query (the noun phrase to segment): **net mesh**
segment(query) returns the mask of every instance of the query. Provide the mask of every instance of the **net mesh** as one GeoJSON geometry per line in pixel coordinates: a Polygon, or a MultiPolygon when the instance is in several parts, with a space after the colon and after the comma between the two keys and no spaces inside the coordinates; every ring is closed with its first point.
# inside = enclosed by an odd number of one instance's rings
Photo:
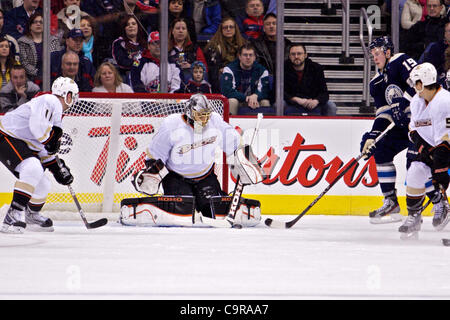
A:
{"type": "MultiPolygon", "coordinates": [[[[145,156],[145,150],[164,119],[171,114],[184,112],[189,95],[174,94],[160,95],[156,94],[132,95],[104,95],[92,93],[81,98],[63,117],[63,135],[59,155],[66,163],[74,177],[73,187],[84,211],[118,211],[121,199],[128,197],[139,197],[130,182],[132,175],[138,171],[144,166],[145,156]]],[[[54,182],[44,209],[52,211],[57,210],[65,211],[70,210],[76,211],[76,207],[66,187],[54,182]]],[[[222,115],[227,122],[228,106],[225,98],[219,95],[207,95],[213,111],[222,115]]],[[[226,171],[223,166],[223,154],[221,150],[217,150],[215,171],[222,185],[226,190],[226,171]]]]}

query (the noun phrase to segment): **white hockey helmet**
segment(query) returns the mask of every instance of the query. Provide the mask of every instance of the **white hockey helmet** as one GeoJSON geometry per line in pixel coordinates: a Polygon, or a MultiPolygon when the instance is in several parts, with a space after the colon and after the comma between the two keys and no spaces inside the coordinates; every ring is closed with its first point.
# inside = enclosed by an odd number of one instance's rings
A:
{"type": "Polygon", "coordinates": [[[202,94],[199,93],[192,95],[187,103],[186,107],[185,112],[188,118],[196,124],[201,126],[205,127],[210,118],[211,112],[212,112],[208,98],[202,94]]]}
{"type": "Polygon", "coordinates": [[[411,87],[415,88],[416,82],[420,80],[421,81],[423,86],[426,86],[437,83],[437,73],[436,69],[433,64],[427,62],[418,65],[411,71],[409,76],[408,83],[411,87]]]}
{"type": "Polygon", "coordinates": [[[57,95],[64,98],[65,103],[68,105],[68,108],[72,107],[78,100],[79,93],[79,89],[77,84],[71,79],[67,77],[58,77],[53,83],[51,91],[52,91],[52,94],[57,95]],[[67,100],[67,95],[72,92],[72,100],[69,104],[67,100]]]}

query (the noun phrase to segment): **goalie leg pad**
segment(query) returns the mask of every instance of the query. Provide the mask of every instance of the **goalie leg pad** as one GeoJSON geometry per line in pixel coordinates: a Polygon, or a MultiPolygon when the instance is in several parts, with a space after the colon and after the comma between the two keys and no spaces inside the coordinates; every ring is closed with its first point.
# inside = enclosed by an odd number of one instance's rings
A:
{"type": "MultiPolygon", "coordinates": [[[[256,200],[243,198],[241,197],[238,208],[236,214],[235,222],[245,227],[253,227],[257,225],[261,220],[261,212],[260,208],[261,206],[260,201],[256,200]]],[[[231,204],[232,197],[228,196],[216,196],[211,198],[211,207],[215,214],[216,218],[224,219],[228,212],[228,209],[231,204]]]]}
{"type": "Polygon", "coordinates": [[[263,170],[258,162],[256,157],[254,154],[250,145],[246,145],[241,148],[237,149],[235,153],[235,159],[234,168],[232,168],[233,174],[236,178],[238,174],[239,175],[241,183],[245,185],[252,184],[256,184],[263,181],[265,178],[265,174],[263,170]]]}
{"type": "Polygon", "coordinates": [[[122,225],[133,226],[142,226],[146,227],[151,226],[164,226],[168,227],[181,226],[192,226],[193,222],[194,204],[194,197],[190,196],[162,196],[158,197],[130,198],[121,201],[121,209],[119,221],[122,225]]]}

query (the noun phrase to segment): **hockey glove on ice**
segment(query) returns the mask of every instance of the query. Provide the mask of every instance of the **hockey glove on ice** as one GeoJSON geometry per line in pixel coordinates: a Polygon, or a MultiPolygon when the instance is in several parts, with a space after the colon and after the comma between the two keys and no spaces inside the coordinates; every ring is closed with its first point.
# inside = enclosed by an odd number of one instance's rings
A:
{"type": "Polygon", "coordinates": [[[378,131],[369,131],[371,132],[367,132],[363,135],[362,140],[360,146],[360,151],[365,154],[364,159],[367,160],[372,156],[375,149],[374,141],[378,136],[381,133],[378,131]]]}
{"type": "Polygon", "coordinates": [[[74,179],[74,178],[71,174],[70,170],[62,159],[60,159],[61,164],[61,168],[58,164],[56,160],[53,160],[47,163],[44,163],[44,168],[48,168],[52,174],[53,174],[56,181],[60,184],[64,185],[68,185],[72,183],[74,179]]]}
{"type": "Polygon", "coordinates": [[[49,155],[53,155],[57,153],[60,147],[60,139],[62,136],[63,132],[61,128],[56,126],[53,126],[51,132],[50,131],[50,136],[43,144],[49,155]]]}

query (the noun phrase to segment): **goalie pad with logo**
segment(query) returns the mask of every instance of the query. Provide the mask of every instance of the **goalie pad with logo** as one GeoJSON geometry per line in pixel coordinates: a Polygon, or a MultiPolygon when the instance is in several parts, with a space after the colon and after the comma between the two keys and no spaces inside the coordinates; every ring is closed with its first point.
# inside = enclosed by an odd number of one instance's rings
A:
{"type": "MultiPolygon", "coordinates": [[[[122,200],[119,221],[122,225],[132,226],[155,227],[209,227],[212,225],[203,224],[200,219],[196,219],[201,213],[194,214],[195,210],[195,200],[193,196],[161,196],[159,197],[131,198],[122,200]]],[[[260,202],[256,200],[241,198],[239,207],[236,216],[236,221],[244,227],[252,227],[257,225],[261,221],[260,206],[260,202]]],[[[210,198],[211,211],[216,219],[224,219],[227,213],[233,197],[225,196],[215,196],[210,198]]]]}

